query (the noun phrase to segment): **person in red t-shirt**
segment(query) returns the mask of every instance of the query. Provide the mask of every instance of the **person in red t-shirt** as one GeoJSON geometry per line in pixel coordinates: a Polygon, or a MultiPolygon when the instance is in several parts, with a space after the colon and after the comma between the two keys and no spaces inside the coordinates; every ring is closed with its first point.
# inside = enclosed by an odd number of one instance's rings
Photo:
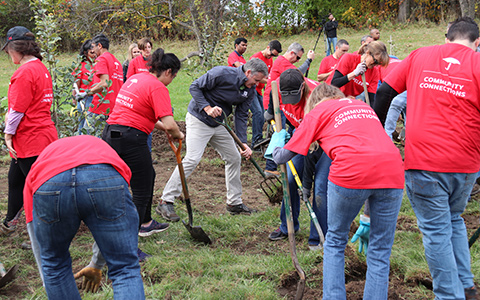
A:
{"type": "Polygon", "coordinates": [[[339,88],[322,83],[312,93],[308,101],[304,119],[290,140],[283,148],[277,147],[272,154],[276,163],[285,163],[297,154],[306,155],[311,147],[320,146],[332,160],[328,182],[328,230],[324,244],[323,295],[324,299],[346,299],[344,263],[344,253],[351,224],[367,199],[370,201],[371,226],[367,260],[367,276],[363,295],[364,299],[388,299],[389,259],[394,239],[397,219],[402,201],[404,182],[402,159],[399,151],[385,133],[374,111],[362,101],[348,98],[325,98],[325,94],[332,94],[331,90],[339,88]]]}
{"type": "Polygon", "coordinates": [[[331,55],[324,58],[321,62],[317,76],[317,80],[320,82],[326,80],[328,77],[334,70],[341,57],[348,52],[349,48],[349,43],[344,39],[340,39],[337,43],[335,48],[335,52],[331,55]]]}
{"type": "Polygon", "coordinates": [[[358,97],[364,90],[363,83],[361,74],[365,74],[367,89],[371,106],[373,106],[375,93],[377,89],[379,78],[379,69],[374,67],[378,65],[384,66],[388,66],[389,58],[385,44],[379,41],[375,41],[368,44],[363,44],[359,49],[357,54],[345,54],[337,65],[333,74],[329,76],[326,82],[340,88],[341,91],[347,96],[358,97]]]}
{"type": "Polygon", "coordinates": [[[8,209],[6,217],[0,225],[0,234],[10,234],[14,232],[23,203],[23,191],[25,180],[31,167],[43,149],[58,138],[56,128],[51,118],[50,110],[53,99],[52,79],[49,72],[42,62],[41,50],[34,40],[34,35],[26,28],[22,26],[17,26],[10,29],[7,33],[7,42],[2,48],[10,57],[13,63],[20,66],[11,77],[8,92],[8,110],[5,120],[5,143],[12,158],[8,175],[9,188],[8,195],[8,209]]]}
{"type": "MultiPolygon", "coordinates": [[[[138,253],[138,216],[128,187],[131,175],[130,169],[112,148],[99,138],[87,135],[82,135],[57,140],[44,149],[31,169],[26,179],[24,192],[26,220],[35,257],[41,268],[40,273],[49,299],[81,299],[72,272],[69,247],[82,221],[89,227],[104,258],[109,264],[108,274],[111,279],[115,299],[127,297],[131,299],[144,299],[143,283],[140,271],[138,253]]],[[[101,272],[97,272],[100,282],[101,272]]],[[[98,289],[98,284],[91,289],[98,289]]]]}
{"type": "MultiPolygon", "coordinates": [[[[252,139],[251,148],[255,150],[255,144],[261,142],[263,137],[263,125],[265,121],[263,116],[264,112],[263,105],[263,91],[264,87],[267,82],[267,78],[265,78],[256,86],[256,99],[253,100],[250,109],[252,113],[252,139]]],[[[272,40],[268,45],[263,51],[258,52],[253,55],[250,59],[257,58],[261,59],[267,66],[269,74],[273,64],[273,57],[277,57],[282,51],[281,43],[277,40],[272,40]]]]}
{"type": "Polygon", "coordinates": [[[82,58],[80,70],[75,70],[73,73],[76,79],[74,85],[77,85],[74,89],[74,96],[73,105],[77,104],[77,111],[80,115],[79,120],[79,124],[78,133],[82,135],[82,129],[85,125],[85,116],[91,104],[93,97],[92,95],[88,96],[87,95],[86,91],[92,88],[93,84],[93,62],[95,61],[96,57],[95,51],[92,48],[92,44],[90,38],[83,43],[80,49],[80,53],[79,54],[82,58]]]}
{"type": "Polygon", "coordinates": [[[155,174],[150,153],[147,144],[147,136],[155,128],[166,131],[169,139],[183,139],[184,136],[174,120],[169,93],[166,87],[175,78],[180,67],[180,60],[173,53],[164,53],[164,49],[157,49],[148,64],[150,69],[149,73],[142,73],[131,76],[122,87],[116,99],[116,105],[108,120],[102,135],[103,139],[114,148],[132,170],[131,186],[133,197],[139,216],[140,222],[139,226],[140,230],[139,235],[144,237],[168,229],[168,224],[159,223],[151,218],[151,211],[155,174]]]}
{"type": "Polygon", "coordinates": [[[235,50],[229,55],[227,63],[228,63],[228,66],[233,67],[238,67],[246,63],[246,61],[243,56],[247,49],[247,39],[243,38],[244,37],[240,37],[235,40],[234,44],[234,48],[235,50]]]}
{"type": "Polygon", "coordinates": [[[87,118],[88,125],[87,132],[98,135],[103,127],[108,116],[112,111],[115,104],[116,97],[123,83],[123,72],[121,64],[114,55],[109,52],[109,39],[103,34],[99,34],[92,39],[92,45],[97,57],[94,69],[94,85],[91,89],[86,91],[88,95],[93,95],[92,105],[90,106],[87,118]]]}
{"type": "Polygon", "coordinates": [[[427,261],[433,280],[433,291],[437,299],[476,299],[476,291],[471,270],[467,232],[464,221],[461,216],[466,207],[469,195],[480,168],[480,80],[478,68],[480,64],[480,55],[474,51],[480,43],[479,26],[470,18],[466,17],[455,20],[448,31],[446,44],[421,48],[414,51],[389,74],[379,89],[375,111],[383,123],[392,97],[408,89],[407,110],[407,120],[405,144],[405,174],[407,194],[416,215],[419,228],[424,236],[423,241],[427,261]]]}
{"type": "Polygon", "coordinates": [[[153,45],[149,38],[142,38],[138,43],[138,47],[142,54],[136,57],[130,62],[127,73],[127,79],[133,75],[137,74],[142,72],[147,73],[149,72],[147,65],[147,63],[150,58],[153,45]]]}

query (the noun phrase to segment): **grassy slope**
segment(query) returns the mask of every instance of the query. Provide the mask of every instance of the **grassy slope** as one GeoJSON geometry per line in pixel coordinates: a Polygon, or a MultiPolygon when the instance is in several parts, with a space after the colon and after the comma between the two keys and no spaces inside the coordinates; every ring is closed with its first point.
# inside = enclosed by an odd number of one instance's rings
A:
{"type": "MultiPolygon", "coordinates": [[[[281,249],[266,240],[264,233],[278,224],[279,207],[273,207],[250,217],[233,217],[226,215],[219,217],[197,214],[196,223],[209,228],[210,234],[221,237],[212,249],[193,244],[181,224],[177,224],[169,229],[168,234],[141,240],[143,249],[148,253],[156,253],[141,269],[145,278],[145,289],[148,299],[160,299],[171,296],[178,299],[279,299],[276,290],[282,275],[294,271],[286,246],[281,249]],[[238,250],[238,245],[252,243],[257,244],[258,251],[244,253],[238,250]]],[[[422,46],[443,43],[444,25],[421,24],[402,28],[381,28],[382,40],[387,41],[391,35],[396,45],[394,53],[400,58],[405,58],[410,51],[422,46]]],[[[397,232],[392,255],[392,268],[408,277],[420,273],[428,274],[420,234],[409,232],[397,232]]],[[[181,72],[169,87],[177,120],[183,120],[186,112],[186,107],[190,99],[188,88],[192,78],[181,72]]],[[[44,299],[45,295],[38,278],[30,276],[35,270],[27,266],[19,274],[23,285],[29,286],[29,292],[21,296],[25,299],[44,299]]],[[[72,258],[80,265],[88,263],[90,238],[83,236],[74,242],[72,249],[72,258]]],[[[0,57],[0,97],[7,94],[8,80],[15,68],[3,53],[0,57]]],[[[305,250],[307,245],[299,245],[298,255],[300,263],[308,273],[321,259],[321,254],[305,250]]],[[[313,48],[317,35],[313,32],[298,35],[278,38],[282,43],[284,51],[291,42],[299,41],[306,49],[313,48]]],[[[194,48],[195,44],[190,42],[164,41],[155,44],[182,57],[194,48]]],[[[32,253],[18,249],[13,253],[3,253],[4,262],[7,266],[33,259],[32,253]]],[[[360,37],[368,32],[339,29],[339,38],[346,38],[351,44],[351,52],[358,48],[360,37]]],[[[262,38],[249,38],[247,57],[258,51],[262,50],[272,37],[262,38]]],[[[323,55],[323,40],[317,46],[318,54],[312,65],[309,77],[314,79],[323,55]]],[[[476,277],[480,276],[479,243],[472,247],[473,270],[476,277]]],[[[83,299],[105,299],[112,298],[111,286],[106,286],[96,295],[86,295],[83,299]]],[[[408,202],[405,198],[400,215],[411,219],[414,215],[408,202]]],[[[302,233],[304,242],[308,235],[307,216],[305,210],[301,215],[302,233]]],[[[125,45],[111,47],[121,62],[124,58],[125,45]]],[[[474,201],[469,205],[468,210],[473,213],[478,213],[478,202],[474,201]]],[[[6,196],[4,193],[0,206],[0,211],[6,212],[6,196]]],[[[73,55],[64,55],[61,59],[62,64],[68,61],[73,55]]],[[[418,293],[431,297],[428,291],[418,288],[418,293]]],[[[223,204],[223,199],[213,199],[223,204]]]]}

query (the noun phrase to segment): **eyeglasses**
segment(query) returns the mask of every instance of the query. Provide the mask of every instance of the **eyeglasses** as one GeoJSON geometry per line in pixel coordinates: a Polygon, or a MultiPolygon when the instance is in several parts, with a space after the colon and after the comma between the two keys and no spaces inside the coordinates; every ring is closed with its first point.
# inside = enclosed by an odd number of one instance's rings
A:
{"type": "Polygon", "coordinates": [[[298,53],[296,53],[293,51],[292,51],[296,56],[297,61],[301,60],[301,57],[296,54],[298,53]]]}
{"type": "Polygon", "coordinates": [[[294,96],[297,96],[302,93],[303,83],[298,90],[286,91],[281,91],[280,89],[280,95],[283,96],[281,97],[290,95],[294,96]]]}
{"type": "Polygon", "coordinates": [[[373,59],[374,63],[374,65],[379,65],[379,63],[377,59],[371,54],[370,54],[373,59]]]}

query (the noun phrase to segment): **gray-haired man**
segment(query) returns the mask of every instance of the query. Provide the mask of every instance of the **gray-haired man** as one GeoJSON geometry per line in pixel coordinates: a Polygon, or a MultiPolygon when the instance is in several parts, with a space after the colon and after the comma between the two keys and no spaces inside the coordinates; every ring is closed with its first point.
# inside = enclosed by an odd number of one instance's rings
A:
{"type": "MultiPolygon", "coordinates": [[[[268,76],[268,70],[266,64],[259,59],[253,59],[238,68],[233,68],[224,66],[214,67],[191,84],[190,91],[192,98],[188,107],[188,112],[186,116],[186,154],[182,162],[186,177],[192,173],[200,161],[208,142],[220,154],[225,163],[225,176],[227,191],[227,210],[232,214],[249,214],[254,211],[246,206],[241,199],[242,189],[240,178],[241,156],[249,159],[252,153],[247,144],[247,128],[248,110],[255,96],[256,85],[264,78],[268,76]],[[233,112],[233,106],[235,106],[235,129],[236,133],[245,146],[245,151],[237,151],[235,142],[224,127],[217,124],[213,119],[223,121],[223,111],[227,116],[233,112]]],[[[177,167],[164,188],[161,202],[155,211],[166,219],[174,222],[180,220],[174,209],[174,199],[180,196],[182,189],[181,180],[177,167]]]]}

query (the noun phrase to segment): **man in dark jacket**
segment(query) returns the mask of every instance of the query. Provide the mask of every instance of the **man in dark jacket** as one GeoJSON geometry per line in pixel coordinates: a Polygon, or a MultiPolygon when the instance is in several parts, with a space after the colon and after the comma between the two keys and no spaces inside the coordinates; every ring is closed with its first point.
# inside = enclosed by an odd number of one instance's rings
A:
{"type": "Polygon", "coordinates": [[[328,16],[329,21],[325,23],[325,30],[327,37],[327,51],[326,56],[328,56],[335,51],[335,49],[337,41],[337,33],[338,23],[333,15],[330,13],[328,16]]]}

